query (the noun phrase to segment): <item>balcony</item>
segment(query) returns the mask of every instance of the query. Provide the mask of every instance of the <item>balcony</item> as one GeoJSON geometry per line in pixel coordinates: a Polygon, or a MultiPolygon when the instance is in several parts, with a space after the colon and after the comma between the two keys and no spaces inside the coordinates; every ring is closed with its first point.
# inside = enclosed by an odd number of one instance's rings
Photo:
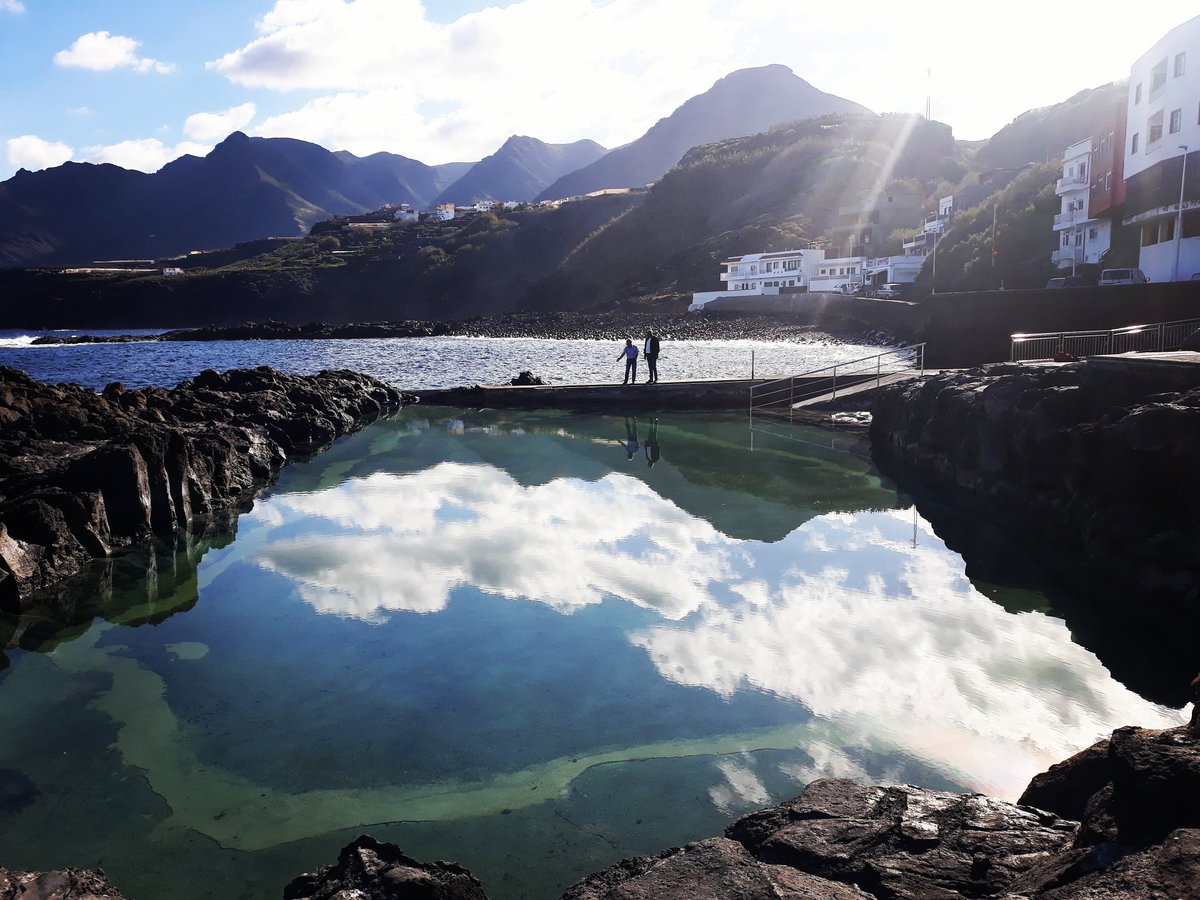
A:
{"type": "Polygon", "coordinates": [[[1076,210],[1073,212],[1068,212],[1055,215],[1053,223],[1053,230],[1057,231],[1077,226],[1082,226],[1094,220],[1088,214],[1086,210],[1076,210]]]}
{"type": "Polygon", "coordinates": [[[1067,190],[1085,188],[1090,184],[1087,175],[1074,174],[1057,179],[1056,193],[1062,193],[1067,190]]]}
{"type": "Polygon", "coordinates": [[[1052,263],[1059,267],[1069,266],[1073,263],[1078,265],[1084,263],[1084,255],[1082,247],[1055,250],[1052,254],[1052,263]]]}

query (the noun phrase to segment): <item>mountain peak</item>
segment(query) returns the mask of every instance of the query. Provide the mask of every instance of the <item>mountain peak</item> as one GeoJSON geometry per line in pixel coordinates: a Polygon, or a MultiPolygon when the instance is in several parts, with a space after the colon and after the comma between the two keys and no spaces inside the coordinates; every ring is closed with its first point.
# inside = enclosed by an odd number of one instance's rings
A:
{"type": "Polygon", "coordinates": [[[779,63],[737,70],[717,81],[709,90],[691,98],[650,128],[639,140],[612,151],[586,168],[566,175],[536,198],[556,199],[606,188],[639,188],[661,177],[695,146],[766,131],[779,124],[837,113],[869,113],[866,107],[821,91],[779,63]]]}

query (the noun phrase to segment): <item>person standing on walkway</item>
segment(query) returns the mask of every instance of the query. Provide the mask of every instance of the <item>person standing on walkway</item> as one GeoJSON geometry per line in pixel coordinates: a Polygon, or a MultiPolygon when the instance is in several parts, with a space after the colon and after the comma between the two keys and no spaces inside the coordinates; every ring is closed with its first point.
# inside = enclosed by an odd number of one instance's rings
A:
{"type": "Polygon", "coordinates": [[[625,358],[625,378],[622,384],[628,384],[631,379],[636,385],[636,375],[638,351],[637,347],[633,345],[632,340],[627,338],[624,346],[618,359],[625,358]]]}
{"type": "Polygon", "coordinates": [[[644,347],[644,355],[647,367],[647,383],[657,383],[658,379],[657,366],[657,359],[659,354],[660,346],[659,338],[654,334],[652,330],[648,329],[646,333],[644,347]]]}

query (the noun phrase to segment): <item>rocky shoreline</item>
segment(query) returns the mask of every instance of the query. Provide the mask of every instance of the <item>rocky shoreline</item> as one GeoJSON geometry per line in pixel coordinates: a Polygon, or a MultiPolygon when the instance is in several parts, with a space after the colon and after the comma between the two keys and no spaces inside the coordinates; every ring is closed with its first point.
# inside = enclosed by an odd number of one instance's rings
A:
{"type": "Polygon", "coordinates": [[[18,370],[0,366],[0,612],[17,613],[98,561],[128,549],[227,526],[226,516],[243,506],[292,459],[314,451],[415,399],[372,378],[348,371],[328,371],[312,376],[289,375],[264,367],[220,373],[208,370],[172,389],[129,390],[112,383],[100,393],[79,386],[38,383],[18,370]]]}
{"type": "Polygon", "coordinates": [[[678,311],[649,311],[643,305],[597,313],[548,312],[512,313],[450,321],[414,320],[372,323],[334,324],[317,322],[299,325],[275,321],[171,330],[152,337],[127,335],[109,336],[84,335],[65,337],[52,335],[35,338],[34,344],[118,343],[136,341],[296,340],[435,337],[448,336],[467,337],[616,340],[644,335],[647,329],[675,340],[730,340],[801,341],[832,334],[843,339],[889,341],[891,336],[877,330],[848,328],[837,333],[813,325],[809,319],[781,313],[743,313],[735,312],[698,314],[678,311]]]}

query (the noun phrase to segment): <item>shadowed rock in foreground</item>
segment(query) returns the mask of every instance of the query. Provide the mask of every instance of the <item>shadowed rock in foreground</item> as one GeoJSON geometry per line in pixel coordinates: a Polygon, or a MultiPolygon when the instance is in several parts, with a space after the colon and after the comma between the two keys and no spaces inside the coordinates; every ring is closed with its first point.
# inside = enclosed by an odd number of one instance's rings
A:
{"type": "MultiPolygon", "coordinates": [[[[628,859],[579,881],[564,893],[562,900],[800,900],[999,898],[1067,900],[1167,897],[1179,900],[1200,897],[1200,738],[1190,725],[1162,731],[1121,728],[1111,737],[1035,778],[1018,805],[975,794],[956,794],[905,786],[865,786],[842,778],[812,782],[795,800],[742,817],[719,836],[650,856],[628,859]]],[[[418,864],[395,847],[363,836],[343,850],[337,864],[294,880],[284,893],[287,900],[381,900],[398,896],[475,900],[484,896],[478,882],[452,863],[418,864]]]]}
{"type": "Polygon", "coordinates": [[[114,383],[99,394],[76,384],[40,384],[14,368],[0,367],[0,612],[18,612],[34,598],[84,570],[93,561],[136,546],[229,524],[221,521],[249,501],[290,459],[312,452],[394,410],[413,398],[372,378],[348,371],[328,371],[312,376],[289,375],[264,367],[220,373],[208,370],[172,389],[127,390],[114,383]]]}
{"type": "Polygon", "coordinates": [[[70,868],[63,870],[40,873],[16,872],[0,867],[0,900],[125,900],[124,895],[109,883],[104,873],[70,868]]]}

